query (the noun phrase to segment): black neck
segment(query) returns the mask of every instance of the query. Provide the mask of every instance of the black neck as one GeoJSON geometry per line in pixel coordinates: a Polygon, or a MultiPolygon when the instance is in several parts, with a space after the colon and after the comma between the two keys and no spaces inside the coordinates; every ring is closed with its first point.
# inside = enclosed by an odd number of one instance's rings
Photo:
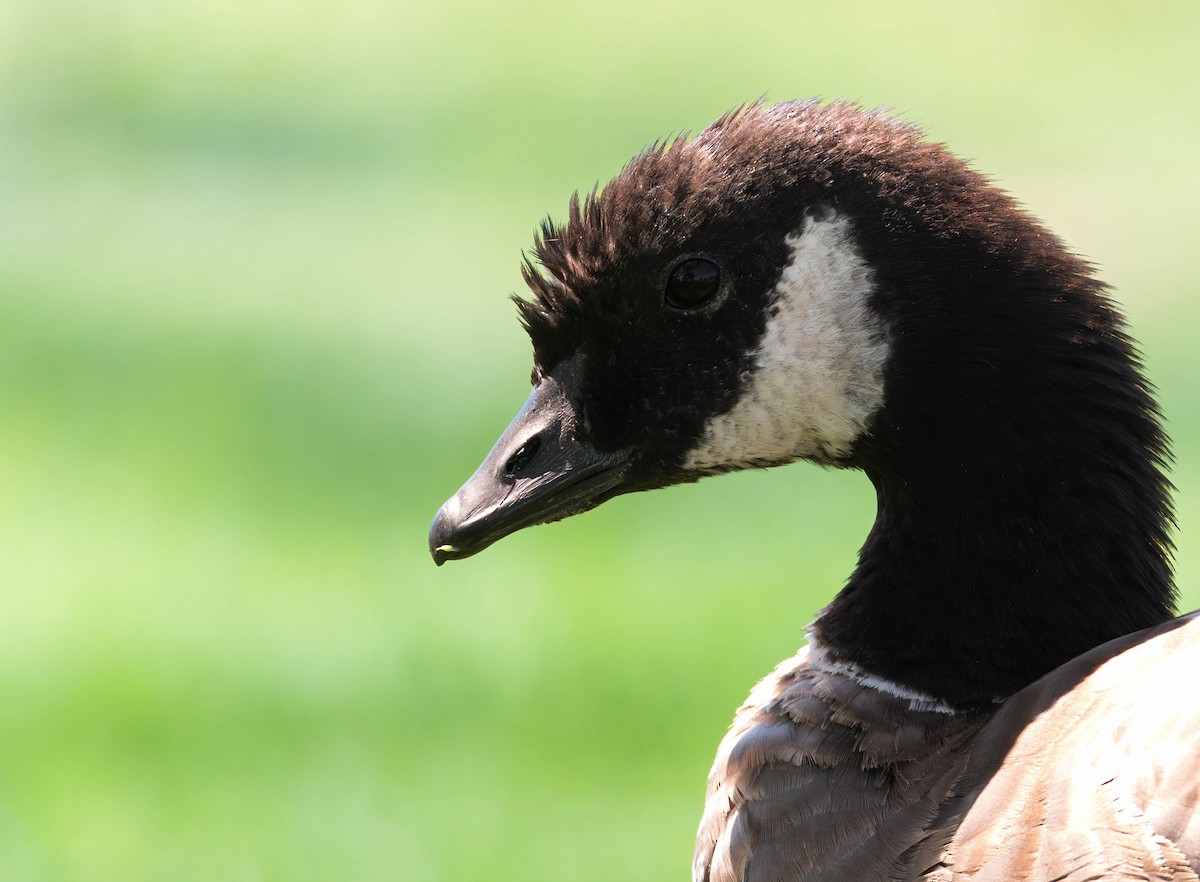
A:
{"type": "Polygon", "coordinates": [[[850,464],[864,468],[878,489],[878,515],[850,581],[815,624],[815,635],[833,654],[870,672],[966,708],[990,705],[1097,644],[1166,620],[1173,614],[1169,485],[1162,473],[1168,447],[1135,352],[1101,287],[1076,273],[1063,285],[1041,276],[1014,289],[988,291],[983,279],[969,295],[930,290],[932,321],[897,329],[883,410],[850,464]],[[980,296],[993,306],[985,311],[955,309],[952,298],[980,296]]]}

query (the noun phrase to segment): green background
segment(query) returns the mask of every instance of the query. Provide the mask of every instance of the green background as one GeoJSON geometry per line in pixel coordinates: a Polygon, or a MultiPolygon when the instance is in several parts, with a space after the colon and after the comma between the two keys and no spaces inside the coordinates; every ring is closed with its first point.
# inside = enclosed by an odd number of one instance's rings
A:
{"type": "Polygon", "coordinates": [[[5,880],[276,880],[685,879],[712,750],[751,684],[800,644],[803,626],[841,585],[872,516],[873,493],[863,476],[799,466],[620,499],[580,519],[521,533],[468,562],[435,570],[424,547],[429,518],[472,470],[527,394],[529,350],[506,296],[520,288],[519,257],[544,213],[562,217],[570,191],[604,180],[655,138],[698,127],[747,98],[850,97],[893,107],[993,176],[1099,266],[1132,317],[1177,442],[1183,606],[1200,606],[1200,305],[1197,301],[1200,3],[940,3],[457,3],[10,0],[0,7],[0,873],[5,880]]]}

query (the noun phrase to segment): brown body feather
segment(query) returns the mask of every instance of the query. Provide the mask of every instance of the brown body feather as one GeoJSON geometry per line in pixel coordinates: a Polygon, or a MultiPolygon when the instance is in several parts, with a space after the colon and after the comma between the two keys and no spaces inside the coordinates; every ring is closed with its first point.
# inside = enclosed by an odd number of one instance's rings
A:
{"type": "Polygon", "coordinates": [[[1099,646],[1037,681],[990,713],[958,714],[913,708],[911,701],[872,687],[849,673],[812,662],[807,648],[780,667],[754,690],[717,753],[698,839],[693,877],[700,882],[848,882],[852,880],[925,880],[940,882],[1130,882],[1137,880],[1197,881],[1200,870],[1200,709],[1180,713],[1179,699],[1194,694],[1194,672],[1200,671],[1200,613],[1099,646]]]}

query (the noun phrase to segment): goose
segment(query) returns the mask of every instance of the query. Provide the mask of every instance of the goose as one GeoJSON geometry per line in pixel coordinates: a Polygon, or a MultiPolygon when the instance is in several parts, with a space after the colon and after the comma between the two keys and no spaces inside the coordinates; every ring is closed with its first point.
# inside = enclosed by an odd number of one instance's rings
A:
{"type": "Polygon", "coordinates": [[[754,687],[720,745],[711,771],[692,864],[695,882],[833,880],[1060,880],[1193,880],[1200,867],[1200,613],[1174,618],[1168,442],[1157,405],[1126,323],[1094,270],[1003,191],[906,121],[847,102],[757,103],[731,111],[702,131],[647,148],[604,187],[571,199],[566,223],[544,222],[522,272],[532,294],[516,303],[534,352],[531,396],[472,477],[437,513],[428,538],[435,563],[468,557],[515,530],[580,513],[621,494],[802,460],[865,472],[877,491],[877,514],[849,580],[807,628],[807,644],[754,687]]]}

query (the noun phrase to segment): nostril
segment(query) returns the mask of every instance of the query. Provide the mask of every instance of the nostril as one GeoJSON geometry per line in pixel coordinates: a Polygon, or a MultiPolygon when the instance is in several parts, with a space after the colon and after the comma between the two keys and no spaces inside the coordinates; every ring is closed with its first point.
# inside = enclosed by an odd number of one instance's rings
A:
{"type": "Polygon", "coordinates": [[[530,439],[517,450],[509,459],[505,465],[504,472],[507,477],[516,477],[536,456],[542,444],[541,435],[530,439]]]}

